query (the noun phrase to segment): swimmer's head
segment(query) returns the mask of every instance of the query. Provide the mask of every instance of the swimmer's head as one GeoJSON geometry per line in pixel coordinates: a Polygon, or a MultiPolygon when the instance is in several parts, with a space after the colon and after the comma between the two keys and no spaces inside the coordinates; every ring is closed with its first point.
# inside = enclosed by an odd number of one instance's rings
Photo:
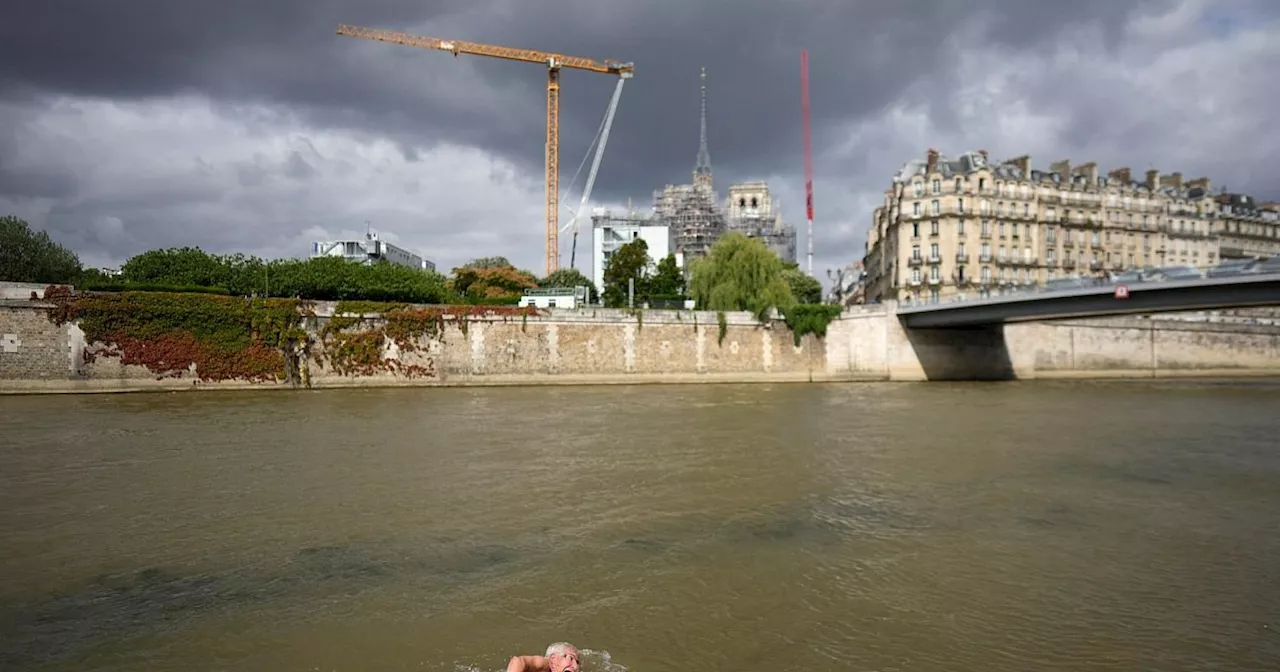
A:
{"type": "Polygon", "coordinates": [[[574,646],[566,642],[557,642],[547,647],[545,656],[548,660],[550,672],[578,672],[580,668],[579,653],[574,646]]]}

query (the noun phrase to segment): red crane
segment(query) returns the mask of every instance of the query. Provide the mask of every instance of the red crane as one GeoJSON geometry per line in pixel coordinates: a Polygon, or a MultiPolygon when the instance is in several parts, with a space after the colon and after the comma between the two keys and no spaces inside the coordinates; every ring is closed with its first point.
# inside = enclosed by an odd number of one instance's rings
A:
{"type": "Polygon", "coordinates": [[[811,139],[808,63],[807,50],[801,50],[801,86],[803,129],[804,161],[806,189],[807,239],[807,272],[813,278],[813,225],[814,213],[813,190],[813,173],[811,139]]]}

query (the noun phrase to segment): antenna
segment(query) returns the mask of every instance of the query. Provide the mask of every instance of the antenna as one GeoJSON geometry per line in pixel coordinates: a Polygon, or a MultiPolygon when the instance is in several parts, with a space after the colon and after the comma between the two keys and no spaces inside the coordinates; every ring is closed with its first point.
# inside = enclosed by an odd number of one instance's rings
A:
{"type": "Polygon", "coordinates": [[[813,278],[813,225],[814,213],[813,190],[813,174],[811,140],[808,62],[807,50],[801,51],[801,86],[803,129],[804,163],[806,190],[806,211],[808,228],[807,237],[807,274],[813,278]]]}

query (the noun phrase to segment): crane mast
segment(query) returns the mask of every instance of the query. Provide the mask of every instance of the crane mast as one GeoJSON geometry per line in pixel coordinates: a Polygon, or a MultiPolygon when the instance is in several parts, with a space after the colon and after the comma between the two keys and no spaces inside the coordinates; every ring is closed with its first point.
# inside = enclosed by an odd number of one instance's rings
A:
{"type": "Polygon", "coordinates": [[[811,139],[809,90],[808,57],[807,50],[801,50],[801,82],[804,159],[806,198],[807,234],[807,274],[813,278],[813,225],[814,213],[813,190],[813,173],[811,139]]]}
{"type": "Polygon", "coordinates": [[[575,69],[630,78],[635,70],[633,64],[610,60],[599,61],[549,52],[407,34],[402,32],[345,25],[338,26],[336,34],[448,52],[454,55],[469,54],[541,64],[548,68],[547,91],[546,155],[546,271],[548,275],[558,269],[559,155],[560,72],[564,68],[575,69]]]}

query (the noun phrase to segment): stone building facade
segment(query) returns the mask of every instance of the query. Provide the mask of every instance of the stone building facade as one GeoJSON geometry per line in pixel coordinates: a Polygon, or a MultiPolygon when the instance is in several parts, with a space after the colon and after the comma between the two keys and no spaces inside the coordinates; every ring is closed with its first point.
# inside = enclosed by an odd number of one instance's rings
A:
{"type": "Polygon", "coordinates": [[[1103,174],[1094,162],[1075,166],[1063,159],[1043,170],[1033,169],[1028,155],[991,164],[985,151],[970,151],[952,160],[930,149],[923,160],[912,160],[899,170],[874,213],[864,255],[867,300],[939,301],[956,296],[987,296],[1031,288],[1059,278],[1096,276],[1142,268],[1189,265],[1205,269],[1224,258],[1280,255],[1280,214],[1273,204],[1256,205],[1251,198],[1238,194],[1212,194],[1208,177],[1184,181],[1180,172],[1166,175],[1152,169],[1137,181],[1125,167],[1103,174]]]}

